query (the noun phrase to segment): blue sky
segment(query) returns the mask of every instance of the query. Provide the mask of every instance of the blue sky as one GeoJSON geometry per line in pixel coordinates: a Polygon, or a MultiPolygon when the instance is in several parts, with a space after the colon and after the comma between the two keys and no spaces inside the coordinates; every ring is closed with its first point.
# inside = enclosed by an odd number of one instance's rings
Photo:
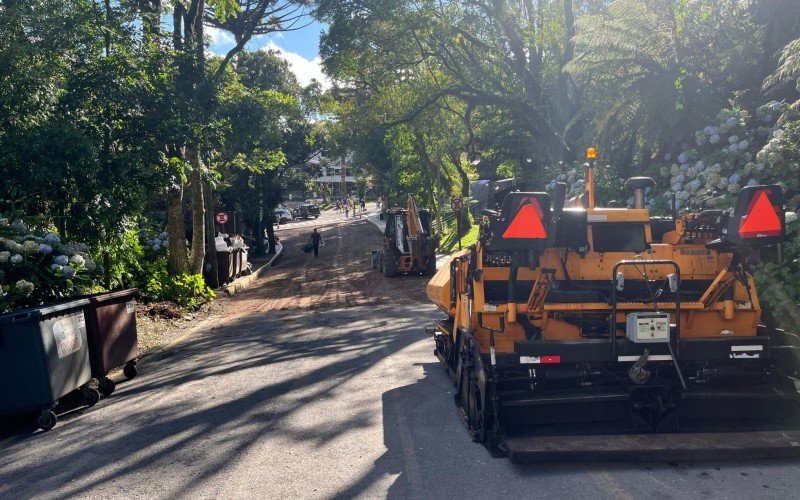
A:
{"type": "MultiPolygon", "coordinates": [[[[315,21],[299,30],[282,33],[277,33],[267,36],[255,37],[245,49],[252,51],[270,48],[277,50],[289,63],[292,70],[297,76],[301,84],[306,85],[313,79],[318,80],[328,87],[329,82],[321,70],[318,47],[320,33],[327,27],[323,24],[315,21]]],[[[224,54],[235,45],[231,34],[210,28],[205,28],[212,41],[210,49],[213,53],[224,54]]]]}

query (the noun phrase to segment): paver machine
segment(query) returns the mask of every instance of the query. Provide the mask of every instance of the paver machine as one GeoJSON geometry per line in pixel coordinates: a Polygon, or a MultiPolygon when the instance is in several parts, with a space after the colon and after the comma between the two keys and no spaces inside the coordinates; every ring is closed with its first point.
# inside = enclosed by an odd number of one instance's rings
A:
{"type": "Polygon", "coordinates": [[[798,456],[800,452],[798,362],[800,355],[798,336],[762,324],[762,306],[749,268],[755,261],[775,255],[786,233],[782,189],[775,184],[744,187],[730,210],[702,210],[665,217],[651,216],[645,205],[645,190],[656,185],[651,178],[637,177],[625,182],[634,192],[634,208],[603,208],[596,205],[594,186],[594,151],[589,149],[585,195],[565,204],[566,185],[558,185],[553,196],[543,192],[512,192],[505,197],[500,211],[483,211],[478,243],[459,253],[427,285],[427,296],[448,316],[433,328],[435,352],[456,386],[455,400],[471,435],[495,454],[506,454],[514,461],[654,460],[713,459],[798,456]]]}
{"type": "Polygon", "coordinates": [[[431,227],[430,214],[428,210],[418,208],[413,196],[408,194],[406,209],[391,208],[381,215],[385,223],[384,240],[382,249],[373,252],[373,268],[377,268],[387,277],[403,274],[417,273],[432,276],[436,273],[436,251],[438,239],[431,234],[431,227]]]}

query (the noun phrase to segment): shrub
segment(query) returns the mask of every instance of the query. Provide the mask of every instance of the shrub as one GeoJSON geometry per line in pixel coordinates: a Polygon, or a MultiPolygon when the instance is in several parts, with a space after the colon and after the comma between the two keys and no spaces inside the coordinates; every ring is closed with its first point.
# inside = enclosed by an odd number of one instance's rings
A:
{"type": "Polygon", "coordinates": [[[0,218],[0,312],[51,302],[76,295],[100,290],[97,280],[102,275],[103,271],[90,256],[90,250],[85,244],[73,242],[62,243],[61,238],[53,232],[44,232],[29,228],[21,219],[9,223],[8,219],[0,218]]]}

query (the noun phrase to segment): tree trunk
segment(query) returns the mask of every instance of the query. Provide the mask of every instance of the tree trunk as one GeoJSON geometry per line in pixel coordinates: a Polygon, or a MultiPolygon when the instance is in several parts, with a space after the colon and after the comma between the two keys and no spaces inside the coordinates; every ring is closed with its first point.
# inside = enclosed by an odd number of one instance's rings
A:
{"type": "Polygon", "coordinates": [[[191,250],[189,256],[189,274],[201,274],[203,270],[203,264],[205,256],[205,210],[202,173],[202,162],[198,147],[192,147],[187,148],[188,158],[191,170],[190,177],[191,201],[192,229],[192,239],[191,250]]]}
{"type": "Polygon", "coordinates": [[[176,180],[177,185],[169,189],[166,196],[167,208],[167,230],[169,237],[169,256],[168,261],[170,274],[175,275],[186,274],[188,270],[188,263],[186,249],[186,238],[184,224],[183,195],[183,185],[180,179],[176,180]]]}
{"type": "MultiPolygon", "coordinates": [[[[258,212],[256,216],[256,229],[255,233],[256,245],[256,255],[266,255],[266,250],[264,244],[264,233],[266,226],[267,219],[265,216],[263,197],[259,195],[258,200],[258,212]]],[[[263,192],[263,177],[259,175],[257,183],[260,193],[263,192]]]]}
{"type": "Polygon", "coordinates": [[[206,281],[211,288],[216,289],[220,286],[218,275],[218,267],[217,254],[215,240],[216,235],[211,183],[206,181],[204,188],[205,192],[206,214],[206,233],[207,261],[209,265],[209,272],[205,274],[207,277],[206,281]]]}

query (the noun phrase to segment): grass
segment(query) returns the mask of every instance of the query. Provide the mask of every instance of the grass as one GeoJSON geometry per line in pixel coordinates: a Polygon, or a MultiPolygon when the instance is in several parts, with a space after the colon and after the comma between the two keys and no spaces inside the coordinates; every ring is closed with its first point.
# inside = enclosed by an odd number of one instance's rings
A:
{"type": "MultiPolygon", "coordinates": [[[[440,241],[438,252],[448,254],[457,251],[459,247],[459,240],[456,236],[456,228],[454,223],[451,228],[450,226],[445,227],[445,231],[440,241]]],[[[462,249],[467,247],[472,244],[476,243],[478,238],[479,228],[479,224],[473,224],[469,230],[460,239],[462,249]]]]}

